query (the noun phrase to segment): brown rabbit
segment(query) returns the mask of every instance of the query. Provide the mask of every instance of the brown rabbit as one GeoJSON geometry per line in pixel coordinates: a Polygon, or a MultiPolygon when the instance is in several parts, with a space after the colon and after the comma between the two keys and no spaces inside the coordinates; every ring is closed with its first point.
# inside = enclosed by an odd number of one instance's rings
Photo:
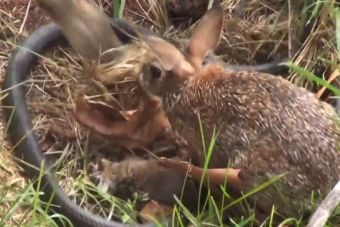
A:
{"type": "Polygon", "coordinates": [[[187,53],[183,54],[171,44],[160,38],[153,36],[147,36],[143,38],[156,60],[145,65],[139,77],[139,82],[145,91],[152,95],[161,97],[163,107],[174,132],[186,141],[190,156],[194,165],[203,166],[205,161],[205,152],[200,131],[200,122],[203,129],[205,146],[208,146],[215,132],[217,139],[208,168],[225,168],[229,166],[236,169],[240,169],[239,179],[245,183],[237,189],[244,191],[248,191],[275,176],[282,174],[287,174],[273,185],[255,195],[257,211],[268,214],[274,204],[279,214],[286,216],[299,216],[306,210],[312,191],[326,193],[339,180],[340,174],[340,128],[337,115],[331,106],[318,100],[315,95],[303,88],[300,88],[281,78],[267,74],[247,71],[237,72],[228,71],[218,64],[202,64],[204,58],[218,43],[223,22],[223,12],[221,8],[215,7],[206,13],[194,31],[187,48],[187,53]]]}

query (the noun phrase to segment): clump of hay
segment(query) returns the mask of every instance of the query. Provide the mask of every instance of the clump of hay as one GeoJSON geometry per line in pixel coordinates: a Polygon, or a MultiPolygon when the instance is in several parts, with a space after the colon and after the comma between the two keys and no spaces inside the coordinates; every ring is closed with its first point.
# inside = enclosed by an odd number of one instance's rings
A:
{"type": "MultiPolygon", "coordinates": [[[[136,79],[141,70],[141,68],[145,63],[150,62],[151,55],[146,45],[139,41],[135,41],[131,44],[122,46],[108,51],[111,52],[116,52],[116,56],[119,56],[119,58],[107,63],[103,64],[88,64],[85,62],[84,68],[84,72],[91,77],[87,77],[89,78],[93,77],[97,82],[103,85],[103,89],[107,88],[106,92],[113,95],[117,98],[121,105],[122,109],[128,109],[135,108],[139,98],[135,96],[137,89],[136,79]]],[[[103,53],[104,56],[107,53],[103,53]]]]}

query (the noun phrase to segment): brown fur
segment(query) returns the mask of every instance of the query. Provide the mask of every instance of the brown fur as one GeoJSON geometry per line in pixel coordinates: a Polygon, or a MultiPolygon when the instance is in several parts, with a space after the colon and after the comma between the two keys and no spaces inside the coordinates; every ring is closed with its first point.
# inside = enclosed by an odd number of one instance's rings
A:
{"type": "MultiPolygon", "coordinates": [[[[187,59],[196,69],[195,73],[177,76],[176,72],[180,71],[180,64],[172,65],[174,69],[169,73],[163,73],[160,77],[146,76],[141,78],[142,86],[156,96],[160,96],[163,101],[163,106],[175,134],[185,140],[194,165],[203,166],[205,157],[199,123],[199,118],[203,129],[205,147],[209,146],[212,137],[216,132],[217,138],[209,165],[211,169],[231,167],[241,169],[240,176],[246,185],[241,189],[246,192],[256,187],[273,177],[283,174],[287,174],[275,184],[253,196],[252,201],[256,201],[257,210],[269,215],[274,204],[279,213],[291,217],[299,217],[307,208],[312,191],[326,193],[340,179],[340,133],[339,118],[331,106],[318,100],[315,96],[304,88],[300,88],[281,78],[267,74],[252,72],[234,72],[224,71],[222,67],[218,65],[196,66],[197,61],[193,62],[187,59]]],[[[204,17],[195,32],[205,34],[212,29],[221,29],[221,27],[210,28],[204,22],[217,19],[223,16],[218,10],[210,10],[204,17]]],[[[212,47],[210,41],[204,42],[204,37],[208,40],[210,36],[203,35],[200,39],[202,43],[192,42],[200,46],[199,54],[212,47]]],[[[202,54],[187,57],[202,62],[202,54]]],[[[154,50],[160,60],[164,59],[161,52],[154,50]]],[[[168,48],[167,58],[172,55],[168,48]]],[[[218,34],[217,31],[210,34],[218,34]]]]}
{"type": "Polygon", "coordinates": [[[205,139],[205,143],[208,147],[215,127],[217,134],[217,139],[210,164],[210,168],[220,168],[230,166],[243,169],[253,174],[254,178],[248,179],[249,186],[243,189],[247,191],[276,175],[287,173],[289,174],[279,183],[281,191],[288,201],[288,206],[283,202],[273,187],[259,194],[257,205],[268,212],[272,204],[276,205],[281,213],[288,215],[299,215],[309,200],[310,193],[314,190],[319,190],[325,193],[339,180],[340,166],[340,156],[339,151],[340,131],[336,121],[337,116],[333,109],[328,104],[320,102],[315,96],[304,89],[296,87],[283,79],[263,74],[250,74],[246,72],[233,74],[227,73],[209,75],[208,72],[219,72],[218,68],[211,65],[210,69],[203,70],[204,74],[196,75],[183,84],[177,94],[175,106],[172,94],[167,94],[163,97],[165,111],[174,130],[188,142],[194,164],[202,166],[205,160],[203,151],[201,147],[201,138],[198,120],[198,114],[202,123],[205,139]],[[298,204],[299,201],[305,201],[304,205],[298,204]]]}
{"type": "Polygon", "coordinates": [[[138,108],[135,110],[126,111],[121,113],[117,113],[118,111],[99,103],[90,103],[81,96],[76,98],[75,103],[75,110],[73,114],[79,123],[88,128],[101,135],[109,138],[115,141],[119,144],[128,148],[137,148],[144,147],[157,138],[157,137],[166,132],[170,125],[161,108],[161,104],[160,100],[156,98],[146,97],[143,94],[143,98],[140,100],[138,108]]]}
{"type": "Polygon", "coordinates": [[[106,54],[100,59],[102,53],[112,48],[120,46],[121,43],[111,28],[107,17],[94,3],[87,0],[34,0],[37,2],[38,6],[45,10],[48,15],[60,26],[71,45],[82,57],[88,60],[93,60],[97,62],[99,59],[103,62],[111,61],[115,56],[110,53],[106,54]]]}

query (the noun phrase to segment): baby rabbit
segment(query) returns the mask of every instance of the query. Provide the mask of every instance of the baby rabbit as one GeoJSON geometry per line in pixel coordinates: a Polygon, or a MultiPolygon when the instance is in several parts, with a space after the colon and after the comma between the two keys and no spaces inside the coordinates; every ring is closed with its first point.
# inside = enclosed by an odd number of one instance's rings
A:
{"type": "Polygon", "coordinates": [[[198,191],[193,181],[187,178],[185,173],[178,170],[173,170],[162,166],[158,164],[158,160],[147,160],[134,156],[125,158],[122,162],[111,162],[105,159],[100,160],[100,169],[94,171],[93,178],[97,180],[108,187],[108,191],[117,196],[126,199],[136,191],[144,193],[147,193],[149,198],[165,205],[172,206],[176,205],[175,195],[179,198],[183,198],[182,202],[187,208],[192,209],[197,208],[198,191]]]}
{"type": "Polygon", "coordinates": [[[247,71],[234,72],[226,70],[219,64],[202,64],[204,57],[218,44],[223,22],[223,10],[219,7],[213,7],[204,16],[194,31],[187,48],[187,53],[182,53],[171,44],[158,37],[148,35],[143,38],[155,60],[145,65],[139,76],[141,87],[151,96],[161,97],[162,106],[169,120],[173,131],[185,140],[194,165],[203,166],[206,157],[205,148],[210,143],[212,136],[216,134],[217,138],[208,168],[225,168],[229,166],[240,170],[239,178],[244,183],[238,190],[246,192],[275,176],[285,174],[281,179],[252,197],[256,202],[257,213],[269,214],[274,204],[279,214],[291,217],[300,215],[306,210],[312,191],[326,193],[340,178],[340,131],[339,118],[331,106],[318,100],[312,93],[303,88],[298,87],[279,77],[266,74],[247,71]],[[205,136],[201,137],[200,122],[205,136]]]}

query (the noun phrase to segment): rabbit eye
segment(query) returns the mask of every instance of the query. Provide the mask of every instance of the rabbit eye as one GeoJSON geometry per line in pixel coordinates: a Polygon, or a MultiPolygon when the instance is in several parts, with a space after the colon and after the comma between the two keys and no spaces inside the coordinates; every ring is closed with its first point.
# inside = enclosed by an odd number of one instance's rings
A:
{"type": "Polygon", "coordinates": [[[150,65],[150,72],[152,79],[158,79],[160,78],[162,73],[160,69],[157,67],[153,65],[150,65]]]}

